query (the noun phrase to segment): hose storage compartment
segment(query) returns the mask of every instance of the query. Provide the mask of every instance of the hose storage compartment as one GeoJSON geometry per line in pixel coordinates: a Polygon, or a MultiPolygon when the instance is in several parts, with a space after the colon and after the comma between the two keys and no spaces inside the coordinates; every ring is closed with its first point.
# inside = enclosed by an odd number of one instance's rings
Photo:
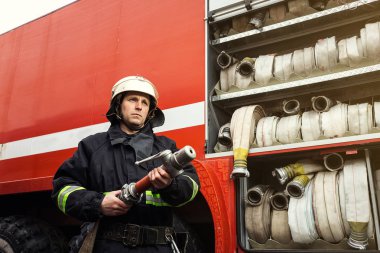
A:
{"type": "MultiPolygon", "coordinates": [[[[326,156],[315,157],[315,161],[304,159],[273,170],[272,174],[276,177],[269,177],[267,169],[271,162],[261,162],[256,166],[256,162],[253,163],[255,176],[243,179],[250,185],[244,198],[245,214],[244,224],[251,249],[321,249],[326,250],[331,249],[338,250],[372,249],[376,248],[374,229],[375,224],[373,219],[374,215],[370,201],[370,192],[369,181],[374,179],[368,177],[367,164],[362,152],[352,157],[345,157],[338,153],[331,153],[326,156]],[[342,169],[328,170],[325,166],[324,157],[333,157],[339,159],[338,168],[343,163],[342,169]],[[253,181],[261,183],[252,186],[253,181]],[[283,173],[287,174],[286,181],[283,173]],[[269,236],[267,231],[270,226],[269,236]],[[271,217],[269,222],[267,215],[271,217]]],[[[335,166],[330,165],[330,169],[335,166]]]]}

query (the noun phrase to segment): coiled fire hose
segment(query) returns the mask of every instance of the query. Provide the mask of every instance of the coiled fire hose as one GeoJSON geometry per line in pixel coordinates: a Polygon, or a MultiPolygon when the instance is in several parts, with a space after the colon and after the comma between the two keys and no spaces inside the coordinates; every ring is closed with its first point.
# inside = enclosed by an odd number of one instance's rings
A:
{"type": "Polygon", "coordinates": [[[352,67],[356,66],[361,62],[364,57],[363,53],[362,42],[357,36],[353,36],[353,37],[345,39],[342,40],[338,42],[339,60],[340,63],[344,65],[352,67]]]}
{"type": "Polygon", "coordinates": [[[305,190],[306,187],[314,175],[313,174],[310,174],[306,175],[301,175],[294,177],[294,179],[287,184],[286,187],[286,191],[289,195],[290,196],[294,198],[302,198],[304,194],[305,190]]]}
{"type": "Polygon", "coordinates": [[[234,168],[231,174],[231,178],[238,177],[248,177],[249,173],[247,169],[247,158],[249,149],[252,144],[254,140],[254,136],[256,125],[259,120],[260,119],[265,116],[265,112],[263,110],[261,106],[255,105],[245,106],[238,109],[233,113],[231,120],[231,135],[233,142],[234,164],[234,168]]]}
{"type": "Polygon", "coordinates": [[[339,204],[339,196],[337,178],[337,171],[333,172],[318,172],[315,177],[314,184],[314,190],[313,207],[314,211],[316,228],[320,236],[325,240],[332,243],[336,243],[341,241],[345,237],[345,233],[344,226],[342,218],[341,211],[339,204]]]}
{"type": "Polygon", "coordinates": [[[301,160],[296,163],[287,165],[287,166],[280,168],[276,168],[273,172],[272,170],[272,175],[277,178],[279,182],[283,185],[292,179],[296,176],[300,175],[304,175],[311,174],[316,172],[325,170],[325,168],[321,165],[317,163],[310,160],[301,160]]]}
{"type": "Polygon", "coordinates": [[[372,105],[371,105],[367,103],[361,103],[363,104],[349,105],[348,108],[348,128],[351,133],[356,134],[366,134],[372,129],[373,123],[372,109],[372,105]]]}
{"type": "Polygon", "coordinates": [[[341,137],[346,133],[348,129],[347,117],[347,109],[348,105],[341,103],[343,104],[338,104],[330,108],[330,110],[321,114],[321,118],[323,135],[329,138],[337,137],[341,137]]]}
{"type": "Polygon", "coordinates": [[[286,195],[284,191],[279,191],[281,192],[277,192],[271,196],[271,200],[270,202],[273,209],[278,211],[287,210],[289,205],[289,199],[288,195],[286,195]]]}
{"type": "Polygon", "coordinates": [[[295,74],[305,77],[310,75],[312,71],[316,68],[315,58],[314,47],[309,47],[303,49],[295,50],[293,54],[293,69],[295,74]]]}
{"type": "MultiPolygon", "coordinates": [[[[258,205],[252,205],[248,197],[247,198],[245,212],[245,224],[247,232],[249,238],[259,243],[263,244],[269,239],[271,231],[270,228],[271,217],[270,208],[270,198],[274,191],[272,188],[267,187],[263,194],[261,203],[258,205]]],[[[248,190],[247,194],[250,192],[248,190]]]]}
{"type": "Polygon", "coordinates": [[[293,143],[298,141],[296,140],[301,140],[300,132],[301,126],[301,116],[299,115],[292,115],[294,116],[281,117],[277,125],[276,134],[276,138],[280,143],[284,144],[288,144],[293,143]]]}
{"type": "Polygon", "coordinates": [[[284,81],[288,80],[293,72],[293,65],[292,63],[293,53],[289,53],[291,54],[280,55],[275,57],[274,60],[274,71],[273,73],[274,77],[280,81],[284,81]]]}
{"type": "Polygon", "coordinates": [[[358,249],[366,249],[368,245],[368,238],[367,231],[370,218],[370,202],[368,188],[366,161],[357,159],[346,161],[344,168],[344,183],[346,206],[346,211],[347,219],[351,229],[348,245],[353,248],[358,249]]]}
{"type": "Polygon", "coordinates": [[[288,115],[295,115],[300,113],[300,103],[299,101],[295,99],[290,99],[292,100],[284,100],[283,103],[283,107],[282,107],[284,112],[288,115]]]}
{"type": "Polygon", "coordinates": [[[255,79],[256,83],[263,85],[267,85],[273,76],[272,72],[273,72],[274,55],[263,55],[265,56],[260,56],[256,59],[255,64],[255,79]]]}
{"type": "Polygon", "coordinates": [[[365,25],[365,33],[367,45],[366,44],[368,58],[379,60],[380,58],[380,22],[377,22],[373,23],[369,23],[365,25]]]}
{"type": "Polygon", "coordinates": [[[335,38],[335,36],[324,39],[320,39],[316,44],[315,47],[315,57],[316,65],[320,70],[325,71],[330,71],[333,67],[337,65],[338,57],[338,50],[335,38]]]}
{"type": "Polygon", "coordinates": [[[324,165],[327,170],[332,171],[337,171],[343,169],[344,164],[344,160],[342,156],[338,153],[332,153],[324,156],[323,157],[324,165]]]}
{"type": "Polygon", "coordinates": [[[217,59],[217,63],[218,65],[221,69],[220,74],[220,87],[222,91],[227,92],[233,84],[234,85],[235,85],[235,81],[236,67],[238,63],[237,59],[234,58],[228,54],[224,51],[223,51],[218,55],[217,59]]]}
{"type": "Polygon", "coordinates": [[[230,150],[232,146],[232,140],[230,130],[230,123],[225,123],[219,130],[217,139],[217,143],[214,149],[217,152],[224,152],[230,150]]]}
{"type": "Polygon", "coordinates": [[[294,198],[290,198],[288,216],[289,225],[292,237],[294,242],[298,243],[307,244],[311,243],[318,239],[318,235],[315,226],[312,204],[312,195],[314,186],[313,185],[313,179],[306,187],[304,196],[298,199],[294,198]]]}
{"type": "Polygon", "coordinates": [[[373,112],[374,116],[375,124],[376,127],[380,127],[380,102],[374,102],[373,107],[373,112]]]}
{"type": "Polygon", "coordinates": [[[312,107],[315,112],[325,112],[329,111],[331,107],[337,104],[337,102],[332,100],[325,96],[317,96],[311,98],[312,107]]]}
{"type": "Polygon", "coordinates": [[[255,59],[253,58],[246,57],[239,63],[238,64],[236,70],[236,77],[235,84],[238,88],[243,89],[247,89],[249,85],[253,82],[254,72],[254,65],[255,59]]]}
{"type": "Polygon", "coordinates": [[[313,111],[307,111],[302,114],[301,123],[301,128],[302,140],[305,141],[311,141],[316,140],[322,135],[321,128],[321,124],[320,113],[313,111]]]}
{"type": "Polygon", "coordinates": [[[288,244],[291,240],[291,234],[288,222],[288,211],[286,210],[272,210],[271,225],[271,238],[276,241],[283,244],[288,244]]]}
{"type": "Polygon", "coordinates": [[[261,185],[261,184],[253,187],[248,190],[246,196],[246,200],[249,204],[253,206],[257,206],[261,205],[266,191],[268,190],[269,186],[267,185],[261,185]]]}
{"type": "Polygon", "coordinates": [[[270,146],[277,142],[276,137],[276,130],[279,119],[280,118],[276,116],[273,116],[269,117],[264,117],[260,119],[257,125],[256,136],[256,140],[257,144],[259,147],[263,147],[270,146]]]}
{"type": "Polygon", "coordinates": [[[291,236],[290,229],[288,223],[288,214],[287,210],[289,205],[289,198],[282,190],[281,192],[277,192],[271,196],[270,201],[272,209],[271,228],[271,238],[274,240],[283,244],[288,244],[291,240],[291,236]]]}

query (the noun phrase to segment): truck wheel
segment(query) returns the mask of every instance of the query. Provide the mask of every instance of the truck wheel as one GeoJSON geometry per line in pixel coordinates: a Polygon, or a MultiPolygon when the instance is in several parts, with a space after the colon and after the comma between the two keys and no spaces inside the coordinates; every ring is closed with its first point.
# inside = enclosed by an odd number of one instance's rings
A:
{"type": "Polygon", "coordinates": [[[57,229],[43,221],[31,217],[19,216],[0,217],[0,253],[50,253],[52,252],[63,253],[68,251],[67,243],[63,234],[57,229]]]}

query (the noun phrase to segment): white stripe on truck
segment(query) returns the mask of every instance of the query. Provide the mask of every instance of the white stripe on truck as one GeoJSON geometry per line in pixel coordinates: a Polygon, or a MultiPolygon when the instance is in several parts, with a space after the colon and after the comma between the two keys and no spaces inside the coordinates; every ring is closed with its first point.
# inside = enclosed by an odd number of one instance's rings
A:
{"type": "MultiPolygon", "coordinates": [[[[0,160],[4,160],[55,151],[78,147],[78,143],[84,138],[95,133],[106,132],[110,125],[108,122],[73,129],[35,137],[15,141],[2,144],[0,144],[0,160]]],[[[165,117],[165,123],[163,126],[155,128],[154,131],[156,133],[196,126],[204,124],[204,101],[192,104],[186,105],[163,110],[165,117]]]]}

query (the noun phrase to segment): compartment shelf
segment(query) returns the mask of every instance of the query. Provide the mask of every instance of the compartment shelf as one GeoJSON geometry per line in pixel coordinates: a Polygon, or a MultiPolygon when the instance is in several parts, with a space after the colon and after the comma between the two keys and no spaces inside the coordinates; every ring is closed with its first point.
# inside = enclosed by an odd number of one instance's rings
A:
{"type": "Polygon", "coordinates": [[[362,21],[366,21],[380,14],[380,0],[360,0],[321,11],[311,14],[295,18],[278,23],[266,26],[260,29],[256,29],[210,41],[211,46],[220,51],[224,50],[230,53],[234,53],[249,49],[253,49],[269,45],[275,43],[304,36],[310,34],[362,21]]]}
{"type": "MultiPolygon", "coordinates": [[[[288,153],[300,151],[330,149],[328,148],[340,149],[338,148],[350,150],[372,145],[379,145],[380,141],[380,133],[372,133],[368,134],[350,136],[328,139],[323,139],[314,141],[293,143],[291,144],[276,145],[267,147],[263,147],[251,148],[249,151],[249,156],[263,156],[284,153],[288,153]]],[[[233,151],[228,152],[206,154],[206,158],[215,158],[233,156],[233,151]]]]}
{"type": "Polygon", "coordinates": [[[318,76],[282,83],[276,84],[234,92],[212,96],[211,100],[213,104],[223,108],[223,109],[234,108],[245,105],[252,104],[289,97],[295,94],[300,95],[323,91],[334,90],[342,88],[375,82],[380,80],[380,64],[376,64],[368,66],[344,71],[318,76]]]}

